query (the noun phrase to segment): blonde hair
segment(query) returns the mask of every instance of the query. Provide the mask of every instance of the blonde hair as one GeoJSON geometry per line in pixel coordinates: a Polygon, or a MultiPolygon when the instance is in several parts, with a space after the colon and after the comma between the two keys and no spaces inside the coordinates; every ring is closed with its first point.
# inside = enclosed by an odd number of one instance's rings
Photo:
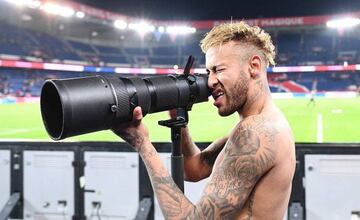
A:
{"type": "Polygon", "coordinates": [[[242,21],[241,22],[231,23],[227,23],[221,24],[215,27],[209,32],[206,35],[200,42],[200,46],[204,54],[211,47],[218,46],[231,41],[252,45],[261,51],[265,57],[267,66],[271,65],[275,65],[275,47],[272,42],[270,35],[266,32],[257,26],[250,26],[242,21]]]}

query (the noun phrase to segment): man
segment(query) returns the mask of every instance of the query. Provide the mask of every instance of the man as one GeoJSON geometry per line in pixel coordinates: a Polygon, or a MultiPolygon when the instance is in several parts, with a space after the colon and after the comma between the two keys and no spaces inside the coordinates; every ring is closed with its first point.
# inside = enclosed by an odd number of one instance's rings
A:
{"type": "Polygon", "coordinates": [[[192,204],[176,186],[150,141],[148,130],[142,122],[142,115],[140,106],[134,109],[133,121],[129,124],[116,126],[113,131],[131,145],[138,151],[146,166],[155,192],[164,215],[168,219],[254,219],[279,220],[283,218],[288,203],[295,166],[294,142],[291,130],[286,119],[272,101],[267,82],[266,69],[269,64],[274,64],[275,51],[269,35],[257,27],[251,27],[243,22],[228,24],[223,24],[213,28],[201,42],[201,47],[206,56],[206,66],[209,76],[208,85],[212,92],[212,97],[220,115],[227,116],[235,112],[239,113],[240,119],[228,136],[217,141],[201,152],[191,140],[188,130],[183,128],[183,138],[182,147],[184,155],[185,176],[187,180],[196,181],[210,176],[209,180],[201,198],[197,204],[192,204]]]}
{"type": "Polygon", "coordinates": [[[313,107],[316,106],[316,101],[315,100],[316,94],[316,90],[311,90],[310,93],[310,98],[308,103],[307,104],[308,107],[311,103],[313,106],[313,107]]]}
{"type": "Polygon", "coordinates": [[[313,108],[316,104],[315,99],[317,91],[317,79],[314,79],[312,83],[312,88],[310,94],[310,99],[308,103],[307,104],[308,107],[312,102],[313,106],[313,108]]]}

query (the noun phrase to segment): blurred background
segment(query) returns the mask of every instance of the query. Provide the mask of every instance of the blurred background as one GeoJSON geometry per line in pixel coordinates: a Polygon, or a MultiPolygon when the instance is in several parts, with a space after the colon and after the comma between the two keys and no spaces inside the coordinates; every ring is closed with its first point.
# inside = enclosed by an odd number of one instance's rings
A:
{"type": "MultiPolygon", "coordinates": [[[[360,142],[359,116],[360,54],[359,16],[360,4],[356,1],[316,1],[312,3],[300,1],[282,1],[268,2],[254,1],[242,3],[237,1],[224,3],[213,1],[190,2],[186,1],[78,1],[70,2],[56,1],[10,0],[0,2],[0,77],[0,108],[1,112],[0,139],[49,140],[41,121],[38,100],[44,79],[67,78],[104,74],[124,76],[131,75],[145,76],[160,74],[181,73],[189,54],[196,58],[193,72],[205,74],[205,59],[199,47],[199,40],[217,23],[244,20],[250,24],[260,26],[270,33],[277,50],[276,66],[268,69],[268,78],[273,96],[279,106],[285,113],[293,128],[297,142],[360,142]],[[314,101],[310,101],[311,96],[315,96],[314,101]]],[[[194,106],[190,123],[196,141],[210,141],[225,134],[233,125],[237,119],[235,115],[222,120],[210,103],[194,106]],[[203,129],[211,126],[211,117],[219,126],[215,129],[203,129]],[[203,121],[193,124],[193,120],[203,121]]],[[[159,118],[167,117],[166,112],[146,117],[154,141],[170,141],[169,136],[164,128],[157,128],[159,118]]],[[[117,140],[112,134],[106,131],[72,138],[72,140],[117,140]]]]}
{"type": "MultiPolygon", "coordinates": [[[[268,79],[273,98],[288,119],[294,132],[297,145],[297,168],[288,213],[285,218],[292,219],[360,219],[359,193],[360,157],[360,1],[315,0],[311,1],[292,0],[256,1],[193,1],[157,0],[149,1],[131,0],[103,1],[99,0],[57,1],[35,0],[0,0],[0,163],[0,179],[4,177],[0,184],[0,209],[8,200],[15,201],[12,214],[14,219],[134,219],[144,197],[151,197],[154,204],[151,188],[137,155],[124,143],[118,144],[119,139],[108,130],[69,138],[59,143],[52,142],[45,130],[41,118],[39,100],[42,85],[46,79],[70,78],[87,76],[102,75],[151,77],[163,74],[181,74],[189,55],[196,57],[192,73],[205,74],[205,58],[200,49],[199,42],[210,29],[219,23],[243,20],[250,24],[259,26],[271,34],[277,52],[276,65],[268,68],[268,79]],[[19,193],[20,200],[15,200],[14,193],[19,193]],[[55,183],[49,187],[49,181],[55,183]],[[86,187],[83,178],[87,179],[86,187]]],[[[204,147],[210,142],[228,133],[238,120],[237,114],[221,119],[211,101],[207,103],[195,104],[190,114],[189,126],[194,140],[204,147]]],[[[146,116],[145,120],[152,138],[170,169],[169,153],[171,146],[170,129],[158,126],[157,122],[168,118],[167,111],[146,116]]],[[[199,185],[187,185],[188,195],[195,200],[199,197],[204,182],[199,185]]],[[[151,214],[143,219],[163,219],[157,205],[151,209],[151,214]]]]}

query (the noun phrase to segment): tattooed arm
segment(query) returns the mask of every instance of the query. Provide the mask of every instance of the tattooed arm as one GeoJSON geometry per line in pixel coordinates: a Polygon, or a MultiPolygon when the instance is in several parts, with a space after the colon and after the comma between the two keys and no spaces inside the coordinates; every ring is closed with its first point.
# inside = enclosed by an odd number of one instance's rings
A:
{"type": "Polygon", "coordinates": [[[155,192],[164,215],[166,219],[234,219],[243,207],[256,183],[274,164],[275,153],[272,145],[268,144],[268,141],[263,141],[263,136],[272,136],[265,130],[259,129],[260,126],[240,126],[234,131],[225,147],[224,158],[215,169],[211,179],[206,188],[202,197],[197,205],[192,204],[184,195],[176,185],[169,174],[155,149],[151,143],[148,136],[147,130],[141,122],[142,117],[140,108],[134,110],[134,120],[126,129],[118,127],[112,130],[129,143],[138,151],[146,166],[155,192]]]}
{"type": "Polygon", "coordinates": [[[181,144],[182,152],[184,156],[184,172],[185,180],[195,182],[203,179],[207,177],[211,174],[214,163],[219,153],[220,153],[229,137],[224,137],[210,144],[207,148],[202,151],[198,148],[192,140],[189,132],[188,128],[182,128],[182,135],[181,144]]]}
{"type": "MultiPolygon", "coordinates": [[[[211,174],[214,163],[218,155],[223,148],[228,138],[227,136],[219,139],[211,144],[205,149],[202,152],[198,147],[192,140],[188,127],[181,129],[181,147],[184,158],[184,179],[188,181],[195,182],[199,181],[207,177],[211,174]]],[[[176,118],[176,109],[168,111],[171,118],[176,118]]]]}
{"type": "Polygon", "coordinates": [[[214,216],[214,219],[235,219],[238,214],[248,199],[254,187],[261,177],[273,167],[275,162],[275,152],[273,142],[276,132],[270,128],[270,130],[264,129],[263,124],[251,123],[247,124],[245,123],[238,126],[238,127],[230,137],[225,148],[223,160],[217,165],[210,181],[205,189],[203,196],[197,206],[207,218],[214,216]]]}

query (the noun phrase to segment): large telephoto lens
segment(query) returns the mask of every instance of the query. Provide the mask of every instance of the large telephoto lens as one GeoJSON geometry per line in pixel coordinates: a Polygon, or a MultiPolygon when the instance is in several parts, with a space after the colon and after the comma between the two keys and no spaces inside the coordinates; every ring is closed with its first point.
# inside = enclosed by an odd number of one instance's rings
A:
{"type": "Polygon", "coordinates": [[[59,140],[73,136],[111,128],[115,124],[128,122],[132,120],[133,109],[137,106],[141,106],[144,116],[149,113],[159,112],[176,108],[184,108],[190,110],[192,104],[207,101],[211,91],[207,88],[207,75],[171,75],[142,78],[138,77],[110,77],[98,76],[67,79],[47,80],[42,87],[41,96],[41,108],[42,118],[46,129],[51,138],[55,140],[59,140]]]}

